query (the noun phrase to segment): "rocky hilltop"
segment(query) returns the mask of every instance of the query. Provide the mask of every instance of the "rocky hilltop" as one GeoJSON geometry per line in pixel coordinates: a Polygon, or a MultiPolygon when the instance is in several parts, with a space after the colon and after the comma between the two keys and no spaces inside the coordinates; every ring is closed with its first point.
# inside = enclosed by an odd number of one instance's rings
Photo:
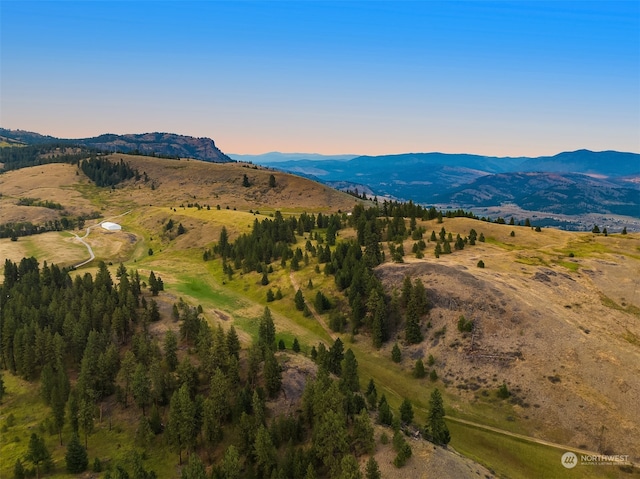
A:
{"type": "Polygon", "coordinates": [[[211,162],[222,163],[234,161],[221,151],[210,138],[200,138],[170,133],[163,133],[155,132],[151,133],[118,135],[114,134],[104,134],[96,137],[79,139],[63,139],[20,130],[14,130],[0,129],[0,137],[8,140],[21,142],[26,144],[57,143],[66,143],[78,145],[83,145],[107,151],[125,153],[142,153],[150,155],[185,158],[193,158],[211,162]]]}

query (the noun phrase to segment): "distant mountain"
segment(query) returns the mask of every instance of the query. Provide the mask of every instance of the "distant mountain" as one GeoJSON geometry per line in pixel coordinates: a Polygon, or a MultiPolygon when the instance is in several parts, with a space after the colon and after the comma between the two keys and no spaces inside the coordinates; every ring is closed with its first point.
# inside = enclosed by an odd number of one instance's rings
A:
{"type": "Polygon", "coordinates": [[[298,161],[284,161],[272,166],[283,170],[313,178],[346,189],[360,184],[359,190],[380,196],[413,201],[424,204],[444,204],[456,207],[498,206],[504,203],[512,203],[524,209],[569,214],[580,214],[594,212],[640,216],[640,155],[613,151],[597,152],[579,150],[548,157],[531,158],[523,157],[493,157],[464,154],[418,153],[378,156],[361,156],[348,161],[317,161],[309,159],[298,161]]]}
{"type": "Polygon", "coordinates": [[[640,173],[640,154],[611,151],[595,152],[583,149],[571,152],[564,152],[551,157],[542,157],[526,159],[521,165],[521,171],[536,171],[570,173],[580,173],[610,176],[618,176],[635,175],[640,173]]]}
{"type": "Polygon", "coordinates": [[[631,183],[613,179],[603,179],[574,173],[521,172],[519,173],[503,173],[485,176],[474,181],[470,184],[455,188],[434,198],[436,203],[451,203],[464,208],[494,206],[512,202],[524,210],[537,211],[568,215],[579,215],[591,213],[614,214],[640,217],[640,190],[631,183]]]}
{"type": "Polygon", "coordinates": [[[300,161],[304,160],[323,161],[328,160],[347,161],[359,156],[359,155],[350,154],[334,155],[325,155],[314,153],[292,153],[270,152],[264,154],[254,155],[229,153],[228,156],[237,161],[250,162],[263,165],[268,165],[274,163],[279,163],[289,161],[300,161]]]}
{"type": "Polygon", "coordinates": [[[125,153],[136,152],[161,156],[191,158],[214,162],[229,162],[234,161],[217,148],[213,140],[209,138],[199,138],[169,133],[162,133],[128,134],[124,135],[106,134],[91,138],[77,139],[63,139],[20,130],[9,130],[0,128],[0,137],[16,140],[28,144],[39,144],[56,142],[87,146],[107,151],[115,151],[125,153]]]}

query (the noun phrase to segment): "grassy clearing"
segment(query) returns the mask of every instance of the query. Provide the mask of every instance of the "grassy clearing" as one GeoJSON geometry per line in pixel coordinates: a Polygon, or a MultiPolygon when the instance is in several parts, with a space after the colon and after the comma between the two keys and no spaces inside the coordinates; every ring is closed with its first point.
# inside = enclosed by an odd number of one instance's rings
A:
{"type": "Polygon", "coordinates": [[[615,478],[620,477],[620,471],[618,467],[612,466],[588,466],[579,464],[573,469],[567,469],[561,464],[562,450],[547,446],[528,442],[501,434],[479,429],[475,427],[449,421],[448,425],[452,437],[451,446],[464,455],[482,464],[486,467],[495,472],[498,477],[506,477],[514,479],[528,479],[533,477],[566,478],[615,478]]]}
{"type": "Polygon", "coordinates": [[[607,296],[603,294],[600,294],[600,298],[603,305],[606,307],[628,313],[638,317],[640,317],[640,308],[632,304],[624,306],[620,305],[612,299],[607,296]]]}
{"type": "MultiPolygon", "coordinates": [[[[44,404],[39,395],[39,388],[10,374],[4,374],[3,378],[7,392],[1,408],[0,423],[0,477],[5,478],[13,477],[13,470],[16,460],[20,459],[27,468],[32,467],[24,458],[28,450],[29,438],[33,432],[44,438],[47,449],[51,453],[54,464],[54,471],[45,477],[60,478],[69,478],[77,476],[65,473],[65,462],[66,444],[73,433],[67,424],[62,433],[63,445],[60,445],[58,435],[49,433],[45,424],[50,414],[50,408],[44,404]]],[[[159,478],[173,478],[176,459],[174,454],[170,452],[160,438],[155,438],[153,443],[147,448],[146,452],[135,444],[135,433],[139,418],[131,410],[127,410],[108,421],[105,417],[101,423],[96,419],[94,432],[88,438],[88,451],[90,467],[97,456],[105,466],[117,462],[123,463],[128,470],[132,450],[146,456],[145,467],[154,470],[159,478]]]]}
{"type": "Polygon", "coordinates": [[[569,261],[562,261],[560,260],[555,263],[566,268],[570,271],[572,272],[576,272],[580,269],[580,265],[577,263],[569,261]]]}

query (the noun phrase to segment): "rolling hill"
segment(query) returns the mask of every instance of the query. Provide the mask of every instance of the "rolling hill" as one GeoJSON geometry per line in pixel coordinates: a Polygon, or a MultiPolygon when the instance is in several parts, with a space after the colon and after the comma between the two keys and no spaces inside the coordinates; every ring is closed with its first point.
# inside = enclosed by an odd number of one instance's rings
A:
{"type": "MultiPolygon", "coordinates": [[[[559,458],[566,449],[630,455],[634,462],[640,459],[637,441],[640,386],[640,337],[636,273],[639,266],[640,235],[603,235],[503,225],[464,218],[418,219],[416,226],[423,228],[427,249],[423,258],[412,252],[415,239],[403,238],[404,262],[393,262],[389,244],[381,243],[386,260],[373,270],[390,302],[400,291],[405,277],[423,280],[430,311],[420,324],[425,341],[409,345],[402,329],[404,316],[397,318],[399,330],[378,350],[365,330],[355,335],[328,329],[332,312],[308,316],[297,310],[293,299],[300,284],[308,300],[321,290],[342,314],[349,314],[347,296],[305,245],[326,246],[327,228],[316,228],[295,237],[294,247],[308,252],[308,264],[301,260],[298,270],[274,260],[268,286],[263,284],[259,273],[235,267],[231,277],[225,272],[221,258],[203,262],[203,251],[217,243],[224,226],[231,242],[280,210],[286,218],[306,213],[344,213],[345,226],[337,232],[338,243],[357,237],[357,231],[347,223],[354,205],[368,203],[304,178],[249,164],[175,160],[116,154],[108,157],[115,162],[122,160],[149,178],[127,180],[111,188],[98,188],[73,164],[47,164],[0,174],[0,209],[37,222],[62,213],[37,206],[18,206],[21,197],[59,202],[68,213],[99,211],[100,219],[87,221],[86,227],[129,211],[117,220],[124,228],[116,234],[93,228],[87,238],[98,259],[110,263],[114,275],[119,261],[146,276],[152,270],[163,277],[165,290],[157,299],[163,319],[149,326],[149,336],[161,341],[167,330],[179,331],[180,323],[171,319],[171,306],[181,298],[192,306],[201,305],[206,322],[228,329],[232,323],[246,346],[258,337],[257,319],[267,305],[271,308],[279,337],[289,346],[294,337],[300,341],[303,353],[278,352],[289,394],[268,402],[267,417],[271,421],[277,409],[297,410],[295,399],[311,376],[314,364],[309,358],[311,346],[340,338],[358,359],[361,390],[373,379],[396,412],[405,397],[412,401],[417,426],[426,423],[428,394],[437,386],[443,393],[452,440],[450,447],[478,463],[461,462],[452,452],[409,438],[414,453],[402,470],[393,467],[393,447],[378,440],[382,432],[393,435],[390,429],[376,426],[376,456],[386,476],[420,477],[426,469],[440,476],[475,477],[566,477],[559,458]],[[467,238],[474,228],[485,240],[436,258],[428,233],[442,230],[467,238]],[[435,379],[413,377],[416,359],[429,364],[435,379]],[[473,334],[458,330],[460,315],[475,322],[473,334]],[[281,290],[283,299],[267,303],[266,290],[281,290]],[[391,351],[397,341],[402,354],[400,362],[391,361],[391,351]],[[504,383],[512,396],[500,400],[496,391],[504,383]],[[186,229],[182,235],[166,228],[169,221],[186,229]]],[[[45,407],[30,384],[12,379],[0,421],[11,412],[18,422],[0,440],[3,456],[12,459],[1,471],[8,474],[18,452],[28,444],[28,434],[43,420],[45,407]]],[[[68,232],[53,232],[11,240],[0,238],[0,256],[15,259],[34,253],[40,262],[54,260],[68,266],[86,259],[87,253],[68,232]]],[[[109,459],[119,457],[115,444],[131,445],[139,410],[132,405],[120,411],[113,401],[106,401],[105,410],[115,410],[113,430],[104,420],[89,437],[91,455],[109,459]]],[[[177,458],[158,437],[149,459],[163,465],[158,477],[175,477],[177,458]]],[[[624,473],[617,467],[581,467],[581,477],[613,477],[624,473]]],[[[211,454],[212,462],[221,460],[223,448],[239,439],[235,428],[211,454]]],[[[97,270],[94,262],[77,270],[80,275],[97,270]]],[[[567,183],[573,176],[557,175],[556,182],[567,183]]],[[[185,344],[179,354],[186,357],[192,347],[185,344]]],[[[55,448],[56,459],[60,461],[65,448],[55,448]]],[[[248,365],[248,353],[243,351],[240,364],[248,365]]],[[[532,182],[524,173],[516,181],[532,182]]]]}

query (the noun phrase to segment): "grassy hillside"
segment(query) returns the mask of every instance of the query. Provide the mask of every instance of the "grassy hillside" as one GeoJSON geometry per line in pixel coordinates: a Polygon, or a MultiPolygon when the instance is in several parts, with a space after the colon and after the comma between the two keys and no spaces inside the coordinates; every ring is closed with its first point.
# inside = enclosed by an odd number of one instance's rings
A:
{"type": "MultiPolygon", "coordinates": [[[[493,224],[465,218],[420,221],[428,247],[422,260],[411,253],[414,240],[404,240],[404,263],[391,263],[388,245],[384,245],[387,261],[375,269],[388,294],[400,289],[405,275],[423,280],[431,309],[421,328],[426,339],[416,346],[405,343],[402,329],[378,351],[367,335],[336,334],[327,328],[329,314],[308,317],[295,309],[293,300],[298,284],[310,301],[319,290],[337,304],[347,304],[331,276],[315,272],[315,257],[295,272],[274,263],[268,286],[261,285],[261,273],[237,271],[231,280],[224,273],[220,260],[203,262],[202,252],[216,242],[224,225],[232,241],[278,209],[286,216],[309,212],[350,212],[357,199],[298,177],[244,164],[218,164],[114,155],[113,160],[123,159],[148,177],[106,189],[95,188],[73,165],[45,165],[0,175],[2,211],[36,223],[48,217],[34,207],[15,206],[21,196],[59,202],[70,212],[99,211],[102,219],[112,218],[124,227],[119,233],[94,228],[86,239],[99,259],[112,263],[112,275],[120,261],[146,275],[152,270],[163,277],[166,293],[158,298],[163,319],[151,329],[158,338],[175,325],[170,321],[171,305],[181,298],[194,306],[201,305],[207,322],[236,327],[244,345],[257,338],[257,320],[266,305],[266,290],[281,290],[283,298],[270,303],[278,336],[289,349],[295,336],[306,354],[320,341],[329,344],[337,336],[357,355],[362,389],[372,377],[396,412],[404,397],[413,401],[417,424],[424,425],[429,394],[435,386],[443,392],[452,438],[451,447],[503,477],[573,477],[617,477],[621,472],[617,466],[584,467],[566,471],[559,462],[564,449],[536,443],[537,438],[571,449],[629,455],[638,462],[640,371],[640,299],[637,292],[637,273],[640,269],[640,236],[636,234],[608,236],[493,224]],[[465,237],[473,227],[486,241],[435,259],[429,235],[442,229],[465,237]],[[432,354],[436,379],[415,379],[411,372],[418,357],[426,361],[432,354]],[[474,334],[457,331],[460,315],[475,322],[474,334]],[[396,339],[403,353],[400,363],[391,361],[391,349],[396,339]],[[497,398],[497,389],[504,382],[512,394],[508,399],[497,398]],[[169,221],[185,226],[184,235],[166,228],[169,221]],[[245,174],[250,186],[242,186],[245,174]]],[[[33,387],[4,373],[8,392],[0,416],[2,462],[1,477],[10,477],[15,457],[25,453],[30,433],[40,428],[47,414],[33,387]]],[[[73,265],[89,257],[87,251],[66,232],[0,240],[0,259],[34,255],[41,261],[73,265]]],[[[113,417],[114,428],[102,423],[90,437],[89,455],[115,461],[132,447],[133,427],[127,411],[113,417]]],[[[384,462],[388,476],[420,477],[424,470],[440,471],[444,478],[457,459],[437,457],[415,442],[417,451],[403,470],[394,469],[386,447],[378,443],[376,457],[384,462]]],[[[160,442],[145,462],[163,477],[176,477],[177,458],[160,442]]],[[[65,451],[55,446],[57,437],[46,437],[58,465],[65,451]]],[[[338,240],[355,236],[353,229],[339,230],[338,240]]],[[[310,233],[295,238],[303,250],[310,233]]],[[[95,261],[77,272],[95,272],[95,261]]]]}

